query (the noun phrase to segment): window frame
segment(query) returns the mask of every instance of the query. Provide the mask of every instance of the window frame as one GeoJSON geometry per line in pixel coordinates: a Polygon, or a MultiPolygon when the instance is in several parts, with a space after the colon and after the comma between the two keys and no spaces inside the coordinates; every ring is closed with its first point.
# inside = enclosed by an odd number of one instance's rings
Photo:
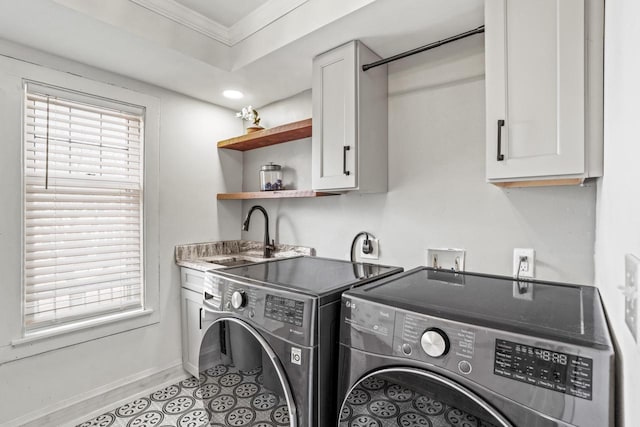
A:
{"type": "MultiPolygon", "coordinates": [[[[23,358],[160,323],[160,305],[159,218],[159,168],[160,100],[154,96],[126,88],[121,85],[99,81],[30,63],[0,57],[0,88],[6,95],[0,102],[0,107],[5,113],[7,123],[16,123],[5,130],[7,144],[15,144],[19,146],[4,152],[20,151],[20,158],[15,157],[16,167],[12,174],[18,187],[8,203],[19,200],[20,204],[11,208],[7,215],[11,222],[20,223],[19,238],[20,246],[15,247],[17,257],[10,257],[20,259],[20,266],[10,268],[6,285],[14,288],[8,290],[3,306],[6,310],[6,324],[0,328],[0,363],[23,358]],[[59,87],[144,107],[146,111],[144,126],[144,180],[143,207],[144,283],[145,303],[142,311],[116,315],[54,330],[47,330],[25,336],[23,321],[24,269],[24,205],[25,201],[24,176],[25,125],[24,120],[24,84],[28,81],[59,87]],[[20,277],[19,283],[12,279],[20,277]]],[[[19,240],[9,236],[9,242],[19,240]]]]}
{"type": "MultiPolygon", "coordinates": [[[[144,126],[146,119],[146,110],[144,106],[134,105],[94,95],[30,80],[24,78],[23,83],[24,92],[23,103],[24,108],[23,137],[23,156],[22,169],[23,185],[22,228],[23,232],[22,305],[21,309],[23,326],[22,337],[27,340],[32,337],[55,334],[60,331],[81,329],[90,325],[102,323],[112,318],[125,318],[134,316],[145,309],[145,279],[144,272],[145,256],[144,233],[144,192],[145,188],[144,177],[144,153],[145,141],[144,126]],[[36,326],[41,322],[36,322],[34,327],[29,327],[27,320],[27,293],[27,270],[24,266],[27,257],[26,246],[26,234],[28,207],[26,200],[29,194],[25,181],[34,173],[27,170],[32,166],[27,164],[29,129],[30,124],[27,120],[29,110],[33,108],[35,113],[35,106],[29,107],[30,99],[36,97],[53,97],[68,102],[107,112],[129,114],[139,117],[140,131],[139,139],[140,149],[140,164],[138,172],[139,178],[139,229],[140,236],[138,245],[140,253],[139,273],[140,277],[140,304],[134,307],[120,311],[102,312],[98,310],[83,316],[73,315],[70,320],[60,322],[53,320],[48,325],[36,326]]],[[[99,180],[97,186],[88,178],[85,183],[76,188],[87,190],[100,187],[99,180]]],[[[119,183],[123,190],[127,184],[119,183]]],[[[54,177],[54,187],[58,185],[54,177]]]]}

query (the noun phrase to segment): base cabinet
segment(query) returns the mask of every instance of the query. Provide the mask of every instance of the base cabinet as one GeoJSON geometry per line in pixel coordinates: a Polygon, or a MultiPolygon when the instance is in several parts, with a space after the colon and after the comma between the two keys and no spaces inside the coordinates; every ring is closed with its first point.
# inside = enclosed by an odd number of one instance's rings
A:
{"type": "Polygon", "coordinates": [[[312,156],[312,186],[313,190],[334,191],[387,192],[388,89],[386,64],[363,72],[362,65],[377,61],[381,58],[359,41],[353,41],[315,57],[313,61],[313,80],[312,85],[313,115],[312,156]]]}
{"type": "Polygon", "coordinates": [[[603,77],[603,0],[485,0],[486,110],[486,167],[487,181],[495,183],[508,181],[535,180],[583,179],[602,175],[603,119],[602,93],[603,77]]]}
{"type": "Polygon", "coordinates": [[[193,269],[181,268],[182,283],[181,294],[181,305],[182,353],[183,366],[186,371],[197,378],[199,374],[200,345],[204,334],[201,321],[203,293],[202,289],[204,282],[204,273],[193,269]]]}

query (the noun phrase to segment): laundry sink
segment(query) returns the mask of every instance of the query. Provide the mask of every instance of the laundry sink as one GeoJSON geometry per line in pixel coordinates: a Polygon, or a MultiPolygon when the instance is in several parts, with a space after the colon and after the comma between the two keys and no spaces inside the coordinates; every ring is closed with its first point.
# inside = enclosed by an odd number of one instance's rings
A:
{"type": "Polygon", "coordinates": [[[260,241],[252,241],[236,240],[234,241],[221,241],[183,245],[176,246],[175,252],[176,262],[179,266],[203,272],[219,268],[240,266],[252,263],[265,262],[274,259],[290,258],[300,256],[315,256],[315,249],[306,247],[280,243],[275,245],[275,249],[271,254],[271,258],[264,258],[264,243],[260,241]]]}
{"type": "Polygon", "coordinates": [[[238,266],[252,263],[252,261],[248,261],[243,259],[233,259],[231,260],[219,262],[215,262],[216,264],[225,266],[226,267],[238,266]]]}
{"type": "Polygon", "coordinates": [[[253,263],[265,260],[266,259],[256,257],[236,256],[225,256],[223,257],[215,257],[218,259],[211,259],[211,258],[204,260],[208,263],[226,267],[232,267],[244,265],[253,263]]]}

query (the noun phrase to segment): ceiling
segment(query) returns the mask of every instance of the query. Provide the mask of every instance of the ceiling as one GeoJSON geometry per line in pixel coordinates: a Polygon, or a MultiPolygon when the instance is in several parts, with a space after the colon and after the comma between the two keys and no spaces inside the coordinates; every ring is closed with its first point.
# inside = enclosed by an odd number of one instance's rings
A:
{"type": "Polygon", "coordinates": [[[0,0],[0,37],[50,53],[166,88],[233,109],[248,105],[261,106],[306,90],[311,87],[311,61],[314,56],[350,40],[359,39],[384,58],[476,27],[483,24],[483,0],[310,0],[92,0],[0,0]],[[246,95],[242,100],[228,100],[221,95],[224,89],[238,89],[246,95]]]}
{"type": "Polygon", "coordinates": [[[249,14],[267,2],[267,0],[242,0],[240,1],[234,0],[176,0],[176,2],[191,10],[200,14],[213,21],[215,21],[227,27],[230,27],[239,21],[245,16],[249,14]]]}

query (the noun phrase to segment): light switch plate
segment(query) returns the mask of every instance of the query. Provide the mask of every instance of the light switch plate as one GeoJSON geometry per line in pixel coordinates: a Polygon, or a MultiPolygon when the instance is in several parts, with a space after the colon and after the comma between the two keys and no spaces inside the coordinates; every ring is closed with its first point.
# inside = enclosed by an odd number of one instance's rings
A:
{"type": "Polygon", "coordinates": [[[431,248],[426,250],[426,260],[425,265],[429,267],[463,272],[465,268],[465,249],[447,248],[431,248]]]}
{"type": "Polygon", "coordinates": [[[638,290],[640,283],[640,259],[631,254],[625,254],[625,286],[623,292],[625,296],[625,322],[637,343],[638,341],[638,290]]]}

